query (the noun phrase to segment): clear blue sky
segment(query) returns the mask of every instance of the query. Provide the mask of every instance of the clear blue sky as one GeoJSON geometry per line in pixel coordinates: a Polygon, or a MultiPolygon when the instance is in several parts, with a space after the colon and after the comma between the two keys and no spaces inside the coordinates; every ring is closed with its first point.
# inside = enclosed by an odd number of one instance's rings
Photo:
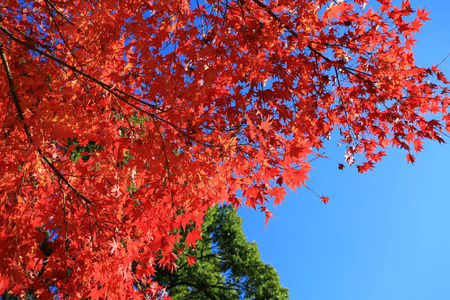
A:
{"type": "MultiPolygon", "coordinates": [[[[407,164],[404,152],[392,149],[384,160],[378,164],[373,172],[358,174],[355,168],[347,167],[342,172],[336,168],[343,160],[343,150],[335,146],[337,142],[332,140],[325,152],[330,159],[316,160],[308,184],[316,192],[330,197],[330,205],[324,205],[316,196],[306,189],[301,189],[296,193],[291,192],[286,198],[286,202],[273,212],[278,218],[270,220],[264,232],[264,214],[241,208],[239,213],[244,219],[244,230],[249,240],[257,242],[263,260],[272,264],[279,273],[282,284],[290,290],[291,299],[312,300],[381,300],[450,299],[450,141],[447,137],[449,144],[425,143],[425,150],[418,155],[415,165],[407,164]]],[[[426,7],[434,20],[428,22],[416,36],[416,58],[418,66],[428,66],[438,63],[450,53],[450,0],[411,0],[412,8],[426,7]]],[[[450,77],[450,58],[439,67],[450,77]]]]}

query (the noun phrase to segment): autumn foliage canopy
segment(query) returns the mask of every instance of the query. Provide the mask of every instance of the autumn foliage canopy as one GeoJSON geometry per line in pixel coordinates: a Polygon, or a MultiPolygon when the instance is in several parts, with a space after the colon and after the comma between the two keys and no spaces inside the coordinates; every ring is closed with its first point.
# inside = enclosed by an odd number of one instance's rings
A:
{"type": "Polygon", "coordinates": [[[287,190],[305,185],[312,162],[330,136],[337,137],[345,155],[345,164],[355,165],[361,173],[372,169],[390,146],[404,149],[408,161],[414,162],[413,153],[421,151],[423,139],[442,140],[440,133],[449,127],[447,81],[437,67],[416,67],[413,54],[414,35],[429,17],[424,9],[411,8],[407,0],[396,6],[389,0],[201,0],[197,1],[177,0],[3,0],[0,6],[0,144],[0,294],[6,291],[18,295],[31,292],[43,299],[52,298],[55,293],[70,299],[130,299],[139,295],[149,298],[165,297],[164,288],[152,280],[156,266],[176,270],[178,252],[173,250],[176,244],[185,243],[185,249],[195,247],[206,210],[220,201],[256,208],[271,216],[268,203],[280,204],[287,190]],[[187,228],[191,229],[184,240],[181,233],[187,228]]]}

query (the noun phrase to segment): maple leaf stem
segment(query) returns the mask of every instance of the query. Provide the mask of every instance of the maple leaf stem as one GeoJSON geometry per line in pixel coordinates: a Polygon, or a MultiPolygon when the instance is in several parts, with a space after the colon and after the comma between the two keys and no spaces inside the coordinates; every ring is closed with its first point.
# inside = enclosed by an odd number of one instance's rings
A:
{"type": "Polygon", "coordinates": [[[315,195],[320,198],[320,196],[313,190],[309,187],[310,186],[305,185],[304,186],[315,195]]]}
{"type": "Polygon", "coordinates": [[[318,154],[313,158],[308,161],[309,163],[314,161],[315,160],[319,158],[322,158],[325,153],[326,152],[321,152],[323,153],[318,154]]]}

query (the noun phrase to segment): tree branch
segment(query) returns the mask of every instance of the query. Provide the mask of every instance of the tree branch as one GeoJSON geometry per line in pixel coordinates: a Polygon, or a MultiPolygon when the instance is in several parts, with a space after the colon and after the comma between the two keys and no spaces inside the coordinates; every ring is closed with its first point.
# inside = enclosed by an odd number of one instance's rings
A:
{"type": "Polygon", "coordinates": [[[7,77],[10,89],[15,106],[19,117],[22,122],[24,129],[25,132],[30,143],[32,143],[32,139],[28,126],[25,122],[24,115],[20,105],[20,103],[15,87],[12,74],[10,69],[9,66],[8,61],[3,49],[3,45],[0,40],[0,54],[1,58],[7,77]]]}
{"type": "Polygon", "coordinates": [[[82,199],[88,204],[93,205],[93,203],[86,197],[73,186],[64,176],[50,161],[45,155],[44,156],[39,148],[38,151],[42,158],[45,162],[52,170],[55,175],[67,185],[67,186],[73,190],[76,195],[82,199]]]}

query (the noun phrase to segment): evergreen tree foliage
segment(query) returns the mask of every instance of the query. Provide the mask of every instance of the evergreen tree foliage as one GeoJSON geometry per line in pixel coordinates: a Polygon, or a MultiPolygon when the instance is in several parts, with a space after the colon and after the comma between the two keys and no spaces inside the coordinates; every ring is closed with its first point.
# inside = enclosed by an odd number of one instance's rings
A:
{"type": "Polygon", "coordinates": [[[158,269],[155,278],[161,285],[165,285],[169,294],[174,300],[191,299],[215,299],[219,300],[250,299],[258,300],[269,299],[279,300],[288,299],[288,289],[281,286],[278,275],[274,267],[262,261],[259,254],[257,243],[247,241],[242,228],[242,220],[237,214],[237,210],[232,205],[219,205],[210,209],[204,219],[202,239],[196,242],[196,249],[189,249],[180,258],[178,270],[172,273],[166,269],[158,269]],[[190,267],[187,258],[194,255],[196,263],[190,267]]]}

